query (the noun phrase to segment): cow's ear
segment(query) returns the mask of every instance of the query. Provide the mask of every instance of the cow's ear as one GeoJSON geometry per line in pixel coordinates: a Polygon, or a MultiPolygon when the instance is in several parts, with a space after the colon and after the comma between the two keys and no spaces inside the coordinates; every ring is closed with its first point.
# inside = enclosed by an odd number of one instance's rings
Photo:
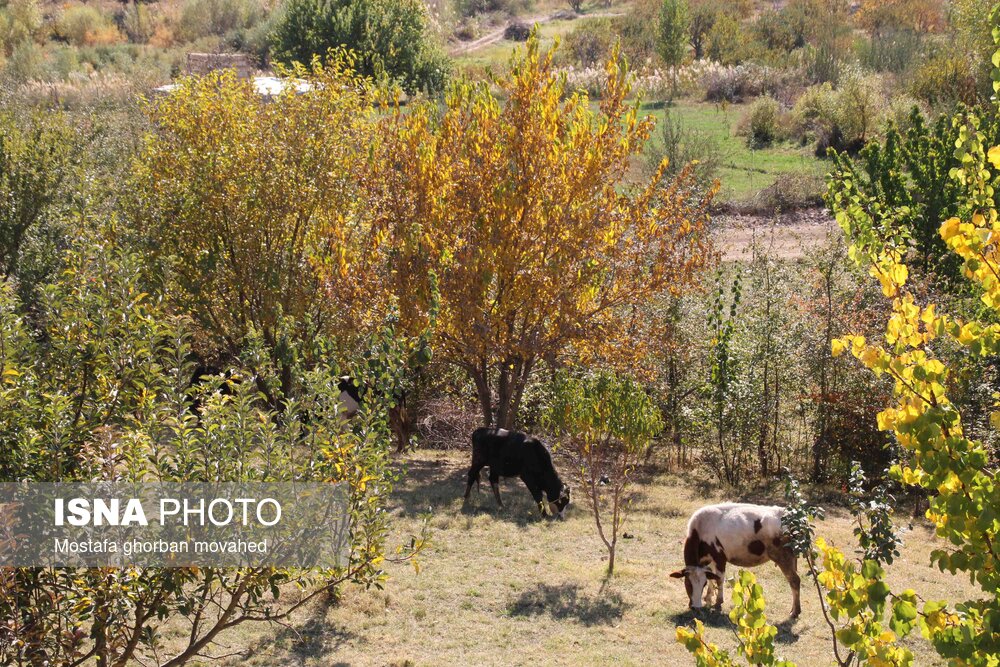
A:
{"type": "Polygon", "coordinates": [[[717,581],[721,581],[721,579],[718,574],[710,570],[706,570],[705,574],[707,578],[713,580],[717,581]]]}
{"type": "Polygon", "coordinates": [[[672,578],[682,578],[686,576],[686,573],[684,569],[671,573],[669,576],[672,578]]]}

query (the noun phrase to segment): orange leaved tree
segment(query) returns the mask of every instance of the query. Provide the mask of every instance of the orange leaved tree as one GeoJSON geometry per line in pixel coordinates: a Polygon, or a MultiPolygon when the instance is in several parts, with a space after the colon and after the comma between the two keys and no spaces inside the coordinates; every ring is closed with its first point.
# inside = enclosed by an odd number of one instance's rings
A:
{"type": "Polygon", "coordinates": [[[535,38],[512,57],[509,73],[490,85],[459,81],[450,88],[441,111],[429,104],[397,114],[387,121],[395,135],[385,159],[386,177],[378,179],[384,190],[377,206],[398,251],[394,275],[405,321],[419,324],[431,293],[427,275],[437,275],[441,311],[436,326],[435,355],[466,372],[475,385],[484,423],[508,427],[514,423],[528,379],[541,361],[553,362],[568,352],[586,359],[641,354],[642,304],[658,294],[683,288],[710,257],[705,230],[710,193],[698,193],[688,171],[668,182],[663,165],[649,181],[638,186],[629,183],[630,160],[640,152],[652,128],[652,119],[639,119],[638,105],[625,101],[630,92],[629,76],[616,54],[608,61],[606,83],[599,105],[594,106],[585,94],[567,95],[564,81],[553,69],[552,52],[542,52],[535,38]]]}

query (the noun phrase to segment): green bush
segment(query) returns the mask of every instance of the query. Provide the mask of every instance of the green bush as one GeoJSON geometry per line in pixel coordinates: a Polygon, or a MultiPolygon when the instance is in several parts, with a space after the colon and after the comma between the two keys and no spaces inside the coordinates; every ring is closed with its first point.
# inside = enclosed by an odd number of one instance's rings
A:
{"type": "MultiPolygon", "coordinates": [[[[927,123],[918,109],[912,108],[906,131],[890,129],[883,140],[869,142],[856,158],[834,152],[834,168],[829,180],[828,205],[833,209],[841,208],[850,198],[858,198],[863,204],[862,210],[881,217],[885,233],[893,236],[902,235],[909,239],[914,253],[910,266],[922,271],[934,270],[938,276],[959,280],[958,262],[953,254],[948,252],[939,232],[941,222],[960,213],[966,204],[964,186],[950,172],[963,164],[954,152],[959,130],[954,121],[965,117],[942,115],[932,124],[927,123]]],[[[981,112],[972,112],[990,145],[1000,142],[1000,119],[995,115],[984,116],[981,112]]]]}
{"type": "Polygon", "coordinates": [[[924,37],[919,33],[907,30],[900,30],[876,34],[870,37],[862,37],[857,43],[855,49],[860,64],[866,69],[878,72],[891,72],[899,75],[909,69],[921,57],[924,45],[924,37]]]}
{"type": "Polygon", "coordinates": [[[74,5],[66,8],[55,22],[55,34],[75,46],[113,43],[118,40],[120,36],[114,22],[97,8],[90,5],[74,5]]]}
{"type": "Polygon", "coordinates": [[[64,209],[76,188],[70,187],[76,149],[75,137],[68,123],[60,115],[40,113],[22,122],[9,113],[0,114],[0,200],[6,203],[0,207],[0,279],[10,279],[16,281],[21,301],[34,307],[34,287],[48,277],[58,259],[53,247],[62,244],[64,235],[64,209]]]}
{"type": "MultiPolygon", "coordinates": [[[[51,481],[109,479],[136,481],[280,481],[345,482],[350,520],[349,558],[330,570],[293,570],[270,567],[226,568],[5,568],[0,594],[0,665],[35,665],[40,654],[48,665],[69,665],[85,654],[100,654],[107,664],[165,664],[157,652],[166,622],[179,616],[202,619],[175,646],[171,664],[187,664],[241,623],[278,621],[301,600],[333,592],[344,582],[381,586],[386,577],[381,564],[388,549],[389,518],[385,508],[396,475],[389,463],[388,395],[370,391],[352,429],[346,426],[339,402],[338,368],[330,363],[296,370],[298,393],[274,408],[262,398],[260,387],[273,380],[273,362],[257,341],[248,338],[246,354],[253,367],[236,366],[224,375],[205,375],[196,383],[189,321],[168,311],[160,295],[151,296],[140,258],[120,244],[121,230],[82,235],[66,254],[67,270],[47,287],[39,325],[33,325],[5,280],[0,287],[0,480],[51,481]],[[283,586],[295,587],[297,596],[280,596],[283,586]],[[216,614],[216,604],[230,608],[225,615],[216,614]]],[[[380,388],[402,374],[391,349],[400,340],[389,332],[371,342],[371,355],[354,358],[362,380],[380,388]]],[[[420,548],[420,537],[399,552],[405,560],[420,548]]]]}
{"type": "Polygon", "coordinates": [[[571,59],[573,63],[583,67],[594,66],[606,62],[616,40],[616,26],[610,18],[599,18],[580,22],[565,38],[565,45],[561,52],[571,59]]]}
{"type": "Polygon", "coordinates": [[[931,57],[914,71],[910,85],[910,94],[937,109],[947,110],[959,103],[970,105],[976,104],[980,97],[975,73],[968,57],[947,53],[940,53],[931,57]]]}
{"type": "Polygon", "coordinates": [[[9,57],[19,45],[40,37],[43,29],[43,16],[36,0],[10,0],[0,10],[0,50],[4,55],[9,57]]]}
{"type": "Polygon", "coordinates": [[[807,80],[815,84],[830,83],[836,84],[841,76],[842,62],[838,51],[828,46],[822,46],[816,47],[809,45],[801,50],[801,64],[807,80]]]}
{"type": "Polygon", "coordinates": [[[836,114],[837,124],[845,146],[861,146],[869,139],[877,135],[883,123],[886,96],[880,78],[867,74],[856,68],[850,68],[842,75],[837,92],[837,107],[836,114]]]}
{"type": "Polygon", "coordinates": [[[44,53],[41,47],[32,41],[24,41],[17,45],[6,62],[5,72],[16,82],[20,82],[44,80],[48,78],[49,72],[44,53]]]}
{"type": "Polygon", "coordinates": [[[260,21],[264,15],[262,7],[258,0],[187,0],[183,7],[177,30],[177,37],[182,41],[188,42],[211,35],[223,37],[231,35],[236,32],[250,29],[260,21]]]}
{"type": "Polygon", "coordinates": [[[516,15],[531,6],[531,0],[456,0],[455,8],[459,16],[468,18],[482,14],[497,13],[511,15],[516,15]]]}
{"type": "Polygon", "coordinates": [[[750,106],[741,122],[741,131],[746,137],[748,145],[752,148],[761,148],[769,146],[782,138],[784,134],[781,105],[771,97],[764,96],[756,99],[750,106]]]}
{"type": "MultiPolygon", "coordinates": [[[[800,95],[792,109],[789,127],[791,134],[803,144],[814,142],[817,155],[825,155],[828,148],[855,152],[869,139],[877,135],[881,131],[890,112],[898,117],[900,110],[886,105],[881,80],[877,77],[866,74],[855,68],[848,68],[843,77],[840,86],[835,88],[829,83],[811,86],[800,95]]],[[[906,115],[910,112],[907,106],[906,115]]]]}
{"type": "Polygon", "coordinates": [[[728,14],[723,14],[718,17],[708,34],[708,47],[707,52],[710,59],[725,65],[739,64],[745,59],[747,38],[738,20],[728,14]]]}
{"type": "Polygon", "coordinates": [[[722,161],[721,149],[717,140],[708,134],[685,127],[680,120],[667,111],[659,125],[660,144],[652,144],[646,153],[650,168],[656,169],[665,157],[669,161],[666,172],[674,176],[688,165],[694,163],[692,167],[699,185],[707,188],[714,179],[722,161]]]}
{"type": "Polygon", "coordinates": [[[132,42],[145,43],[152,37],[156,29],[156,23],[150,7],[144,3],[133,2],[127,6],[122,14],[121,20],[122,26],[126,34],[132,42]]]}
{"type": "Polygon", "coordinates": [[[408,91],[443,89],[447,71],[447,62],[430,35],[427,10],[422,0],[290,0],[277,20],[271,41],[273,59],[282,64],[297,62],[309,64],[314,56],[324,57],[332,48],[345,47],[355,53],[355,69],[362,75],[377,78],[385,77],[399,83],[408,91]]]}
{"type": "Polygon", "coordinates": [[[621,41],[622,53],[631,63],[640,63],[657,58],[658,26],[660,3],[655,0],[639,0],[635,4],[632,11],[612,19],[616,35],[621,41]]]}

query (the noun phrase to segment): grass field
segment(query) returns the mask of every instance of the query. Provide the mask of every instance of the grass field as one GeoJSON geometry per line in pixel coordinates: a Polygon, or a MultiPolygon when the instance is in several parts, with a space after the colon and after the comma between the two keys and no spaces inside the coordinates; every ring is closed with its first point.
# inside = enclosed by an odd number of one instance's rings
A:
{"type": "MultiPolygon", "coordinates": [[[[634,537],[621,542],[617,575],[603,586],[605,552],[582,500],[570,507],[565,522],[536,519],[529,495],[515,479],[504,483],[505,512],[497,512],[487,485],[466,504],[461,500],[467,463],[465,452],[419,452],[406,456],[407,473],[390,505],[399,540],[418,529],[421,514],[432,510],[432,547],[423,556],[419,575],[408,565],[389,564],[390,579],[385,591],[345,589],[339,604],[317,603],[302,612],[285,628],[244,627],[221,639],[233,654],[221,663],[230,666],[316,665],[397,666],[410,665],[690,665],[694,662],[675,641],[676,626],[692,622],[682,584],[666,575],[681,565],[681,542],[689,513],[704,503],[732,499],[709,485],[693,483],[689,475],[657,474],[637,485],[638,494],[627,530],[634,537]]],[[[767,594],[769,618],[780,623],[779,653],[803,667],[831,664],[828,628],[822,620],[812,582],[803,577],[803,616],[794,623],[786,622],[791,592],[776,567],[770,564],[754,569],[767,594]]],[[[914,586],[925,599],[963,599],[974,594],[967,581],[930,569],[927,556],[937,541],[922,522],[906,532],[902,558],[889,568],[889,584],[896,590],[914,586]]],[[[818,532],[846,549],[854,544],[848,515],[833,508],[818,532]]],[[[727,614],[707,613],[709,639],[732,649],[733,639],[727,614]]],[[[909,643],[917,653],[916,665],[942,664],[918,635],[909,643]]],[[[754,501],[781,501],[777,498],[753,497],[754,501]]],[[[731,591],[727,591],[725,613],[730,607],[731,591]]],[[[567,462],[556,461],[567,472],[567,462]]]]}
{"type": "MultiPolygon", "coordinates": [[[[751,150],[743,137],[736,135],[735,129],[747,105],[730,104],[725,106],[711,103],[682,100],[669,108],[670,113],[682,126],[711,138],[719,148],[721,167],[717,175],[721,183],[719,199],[723,201],[736,201],[748,199],[761,189],[771,186],[779,175],[788,174],[822,177],[828,169],[826,162],[816,158],[809,147],[801,147],[787,143],[760,150],[751,150]]],[[[659,122],[663,119],[665,112],[661,105],[651,103],[644,106],[644,111],[655,116],[659,122]]],[[[653,145],[663,145],[658,128],[652,139],[653,145]]]]}
{"type": "MultiPolygon", "coordinates": [[[[565,11],[569,6],[564,3],[545,2],[535,6],[519,19],[529,24],[537,20],[538,36],[542,47],[548,49],[555,45],[557,39],[560,39],[580,25],[593,18],[607,15],[624,13],[630,9],[628,4],[616,5],[610,9],[598,3],[584,3],[580,15],[574,19],[547,20],[549,16],[559,10],[565,11]]],[[[453,63],[457,71],[487,69],[505,65],[509,60],[511,52],[520,44],[504,39],[500,39],[469,52],[456,54],[453,58],[453,63]]],[[[502,31],[507,21],[502,21],[494,27],[484,30],[488,32],[502,31]]]]}

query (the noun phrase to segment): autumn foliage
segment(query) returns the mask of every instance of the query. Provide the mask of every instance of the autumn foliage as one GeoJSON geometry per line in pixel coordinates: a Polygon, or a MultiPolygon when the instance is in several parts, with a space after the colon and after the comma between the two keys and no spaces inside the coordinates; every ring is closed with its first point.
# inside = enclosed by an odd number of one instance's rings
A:
{"type": "Polygon", "coordinates": [[[396,290],[408,321],[420,322],[429,294],[428,274],[435,271],[440,283],[441,311],[436,331],[436,352],[445,361],[465,372],[475,384],[484,422],[512,426],[528,380],[541,361],[554,363],[566,355],[583,359],[621,360],[642,354],[644,323],[637,307],[656,295],[683,289],[711,259],[705,229],[710,193],[697,193],[688,171],[669,181],[663,165],[649,181],[636,186],[630,180],[630,161],[638,155],[653,126],[651,119],[639,118],[638,105],[625,101],[630,92],[629,74],[615,56],[608,61],[603,95],[596,110],[584,93],[567,96],[563,79],[553,70],[553,56],[532,39],[524,52],[513,56],[509,76],[495,82],[495,91],[484,83],[458,82],[448,92],[442,114],[429,104],[395,115],[395,131],[380,212],[394,237],[396,290]]]}

